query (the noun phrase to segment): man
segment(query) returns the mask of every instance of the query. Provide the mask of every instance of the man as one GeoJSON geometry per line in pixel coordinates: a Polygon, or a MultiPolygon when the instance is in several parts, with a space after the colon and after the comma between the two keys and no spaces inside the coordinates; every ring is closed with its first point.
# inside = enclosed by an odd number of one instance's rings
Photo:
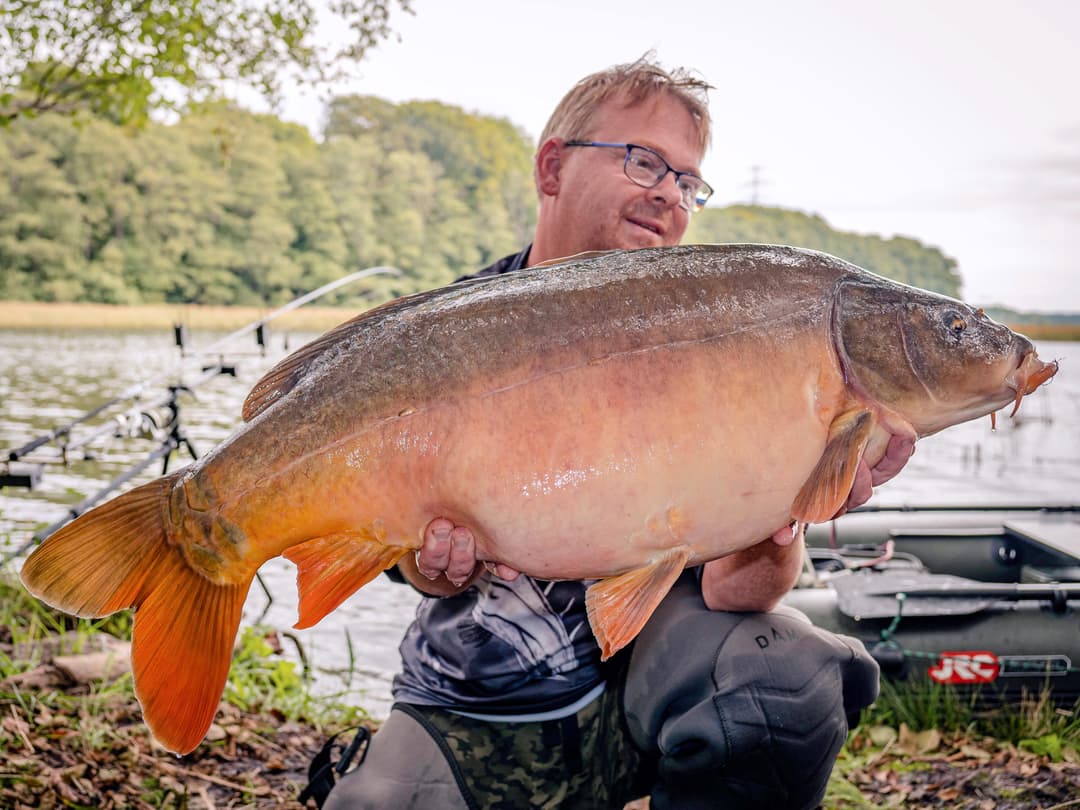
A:
{"type": "MultiPolygon", "coordinates": [[[[394,681],[395,706],[360,766],[343,778],[327,799],[326,808],[620,808],[631,798],[651,793],[652,808],[803,808],[817,805],[847,730],[847,715],[869,704],[877,690],[877,667],[856,642],[817,630],[795,611],[775,608],[802,566],[803,544],[786,529],[757,546],[684,573],[633,645],[602,665],[585,616],[583,582],[540,582],[501,565],[488,568],[476,562],[471,531],[439,518],[428,525],[422,550],[398,566],[403,577],[427,595],[401,646],[404,670],[394,681]]],[[[541,136],[534,164],[540,206],[533,244],[477,274],[491,276],[586,251],[676,245],[711,190],[700,177],[699,166],[709,140],[708,85],[681,70],[669,73],[645,59],[583,78],[559,104],[541,136]]],[[[884,480],[903,466],[911,447],[896,443],[876,471],[860,470],[849,506],[867,500],[872,482],[884,480]]]]}

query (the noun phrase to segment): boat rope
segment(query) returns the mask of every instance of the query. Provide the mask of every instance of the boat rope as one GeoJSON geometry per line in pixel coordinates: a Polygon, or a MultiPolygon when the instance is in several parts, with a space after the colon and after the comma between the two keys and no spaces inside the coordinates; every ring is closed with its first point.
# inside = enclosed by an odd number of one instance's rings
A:
{"type": "MultiPolygon", "coordinates": [[[[997,657],[1008,661],[1010,674],[1027,673],[1051,676],[1062,676],[1080,673],[1080,667],[1075,666],[1069,656],[1059,653],[1049,653],[1044,655],[1006,655],[997,657]],[[1054,661],[1060,662],[1058,666],[1052,665],[1054,661]]],[[[895,595],[897,602],[897,610],[889,625],[879,632],[881,645],[900,654],[903,658],[920,662],[938,664],[945,658],[958,654],[954,651],[941,651],[935,652],[906,649],[895,635],[903,616],[903,609],[908,594],[898,591],[895,595]]]]}
{"type": "Polygon", "coordinates": [[[898,592],[894,595],[897,601],[897,611],[889,626],[879,632],[882,643],[888,643],[893,640],[893,636],[902,618],[904,604],[907,597],[906,593],[902,592],[898,592]]]}

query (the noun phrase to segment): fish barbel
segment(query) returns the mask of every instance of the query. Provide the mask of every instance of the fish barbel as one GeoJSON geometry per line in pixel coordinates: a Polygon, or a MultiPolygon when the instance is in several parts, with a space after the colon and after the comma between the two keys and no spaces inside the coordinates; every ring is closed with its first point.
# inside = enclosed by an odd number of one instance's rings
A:
{"type": "Polygon", "coordinates": [[[132,656],[136,690],[152,733],[171,751],[190,752],[209,729],[222,692],[245,597],[258,568],[280,554],[298,565],[299,628],[313,625],[364,584],[420,546],[425,525],[440,515],[474,531],[478,559],[497,561],[541,579],[598,579],[586,592],[589,618],[605,658],[632,640],[683,569],[753,546],[796,520],[803,524],[829,520],[847,499],[860,459],[876,464],[893,435],[917,438],[1016,403],[1057,372],[1057,364],[1040,362],[1030,341],[959,301],[886,280],[826,254],[775,245],[712,245],[614,252],[451,286],[399,300],[358,316],[286,358],[255,386],[244,405],[245,426],[191,466],[133,490],[89,512],[52,535],[28,558],[20,575],[32,594],[65,611],[91,617],[135,607],[132,656]]]}

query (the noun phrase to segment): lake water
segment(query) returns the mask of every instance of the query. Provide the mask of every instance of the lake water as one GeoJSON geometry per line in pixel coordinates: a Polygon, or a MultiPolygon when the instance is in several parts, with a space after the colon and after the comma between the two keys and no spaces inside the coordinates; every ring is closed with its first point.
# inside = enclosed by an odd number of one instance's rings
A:
{"type": "MultiPolygon", "coordinates": [[[[1080,343],[1041,342],[1040,357],[1060,359],[1063,369],[1052,383],[1025,400],[1016,419],[999,413],[998,428],[992,432],[988,418],[968,423],[920,441],[915,455],[902,474],[877,490],[875,505],[969,505],[1071,504],[1080,501],[1080,375],[1073,364],[1080,358],[1080,343]]],[[[4,455],[144,381],[144,396],[71,431],[76,442],[90,434],[108,416],[127,413],[126,425],[137,423],[140,411],[173,383],[197,380],[202,365],[197,358],[181,359],[170,333],[50,332],[0,331],[0,448],[4,455]]],[[[384,717],[390,707],[390,682],[398,664],[397,646],[419,600],[412,590],[379,577],[314,628],[295,633],[315,671],[316,686],[324,691],[348,690],[352,699],[377,717],[384,717]]],[[[72,458],[66,466],[49,462],[39,485],[32,490],[14,487],[0,488],[0,555],[22,544],[41,528],[63,518],[65,512],[158,447],[154,439],[112,437],[111,433],[90,443],[95,459],[72,458]]],[[[298,347],[313,335],[271,335],[268,353],[261,357],[251,335],[220,348],[227,363],[236,364],[237,377],[219,375],[180,399],[183,431],[201,456],[238,426],[240,409],[247,392],[269,366],[291,348],[298,347]]],[[[256,585],[245,607],[245,621],[261,620],[288,632],[296,617],[295,574],[292,565],[278,558],[261,569],[273,602],[256,585]]],[[[160,461],[132,480],[130,485],[150,480],[161,473],[160,461]]],[[[194,335],[194,349],[217,342],[220,335],[194,335]]],[[[32,453],[33,458],[50,460],[56,456],[53,444],[32,453]]],[[[188,462],[186,454],[176,454],[170,470],[188,462]]],[[[285,652],[296,657],[288,641],[285,652]]]]}

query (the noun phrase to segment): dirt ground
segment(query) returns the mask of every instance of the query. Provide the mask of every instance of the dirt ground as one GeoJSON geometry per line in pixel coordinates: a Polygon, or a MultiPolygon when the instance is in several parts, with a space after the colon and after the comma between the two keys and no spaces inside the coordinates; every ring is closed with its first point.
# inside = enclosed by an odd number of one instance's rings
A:
{"type": "Polygon", "coordinates": [[[860,800],[848,801],[840,797],[848,794],[838,792],[826,802],[826,807],[847,808],[869,807],[898,808],[948,808],[952,810],[1061,810],[1080,806],[1080,764],[1065,761],[1055,762],[1047,755],[1038,755],[988,740],[981,745],[966,743],[948,747],[936,755],[915,756],[901,752],[884,754],[848,772],[845,781],[860,792],[860,800]]]}
{"type": "MultiPolygon", "coordinates": [[[[324,741],[323,732],[269,715],[249,715],[225,706],[208,739],[189,755],[178,759],[152,742],[133,703],[120,699],[97,709],[94,717],[71,716],[41,707],[31,716],[26,715],[27,699],[22,700],[0,699],[0,806],[10,808],[98,807],[103,808],[301,808],[296,796],[307,781],[307,766],[324,741]],[[102,736],[89,748],[86,732],[102,736]]],[[[932,752],[916,753],[897,741],[879,748],[857,738],[838,764],[824,807],[851,810],[858,808],[950,808],[954,810],[1061,810],[1080,807],[1080,763],[1022,750],[990,740],[940,740],[932,752]]],[[[635,810],[647,808],[647,801],[635,802],[635,810]]]]}
{"type": "MultiPolygon", "coordinates": [[[[225,808],[301,808],[296,796],[307,782],[307,768],[327,737],[327,731],[302,722],[288,722],[277,712],[246,713],[224,702],[206,739],[189,755],[177,758],[152,741],[130,688],[103,688],[99,671],[73,680],[71,660],[59,667],[60,657],[0,683],[0,808],[183,808],[187,810],[225,808]]],[[[823,807],[833,810],[859,810],[863,808],[949,808],[953,810],[1080,810],[1080,754],[1053,735],[1015,745],[989,738],[878,726],[857,728],[837,763],[823,807]]],[[[0,641],[0,654],[15,655],[18,651],[0,641]]],[[[632,803],[632,810],[647,810],[647,799],[632,803]]],[[[97,662],[100,652],[80,657],[97,662]]]]}
{"type": "Polygon", "coordinates": [[[119,705],[108,708],[104,719],[115,731],[91,750],[87,750],[77,717],[34,717],[34,725],[28,723],[19,706],[0,700],[2,733],[17,736],[22,746],[0,748],[0,808],[97,807],[104,808],[300,808],[296,797],[307,780],[307,768],[324,741],[321,733],[300,724],[284,723],[273,716],[247,716],[225,705],[208,739],[191,754],[176,758],[151,740],[134,705],[119,705]]]}

